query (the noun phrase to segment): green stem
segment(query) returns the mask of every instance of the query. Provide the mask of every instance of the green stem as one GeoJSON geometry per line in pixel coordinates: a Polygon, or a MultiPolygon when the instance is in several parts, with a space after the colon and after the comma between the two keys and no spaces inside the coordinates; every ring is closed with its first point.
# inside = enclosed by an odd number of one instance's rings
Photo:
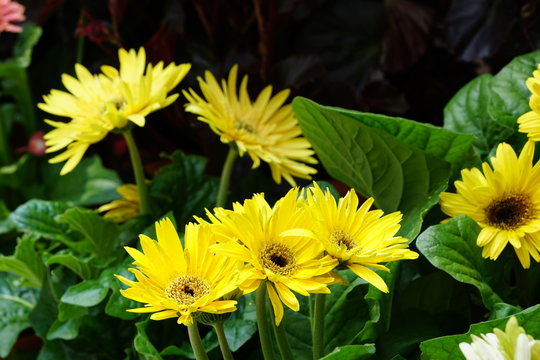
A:
{"type": "Polygon", "coordinates": [[[133,137],[131,130],[127,130],[122,133],[123,134],[127,144],[133,168],[136,184],[138,188],[139,195],[140,201],[140,214],[149,214],[149,204],[147,187],[142,164],[139,152],[133,137]]]}
{"type": "Polygon", "coordinates": [[[81,64],[82,64],[83,61],[84,51],[85,37],[83,36],[79,36],[77,44],[76,63],[81,64]]]}
{"type": "Polygon", "coordinates": [[[231,145],[223,167],[217,198],[216,203],[216,207],[224,207],[226,203],[233,166],[238,153],[237,149],[231,145]]]}
{"type": "Polygon", "coordinates": [[[224,331],[223,325],[223,321],[218,321],[213,324],[214,328],[218,337],[218,339],[220,346],[221,352],[224,360],[233,360],[233,357],[228,344],[224,331]]]}
{"type": "Polygon", "coordinates": [[[19,109],[22,114],[25,121],[26,131],[29,138],[37,129],[37,124],[35,110],[34,111],[35,105],[30,87],[27,70],[26,68],[18,68],[17,70],[19,78],[18,81],[18,92],[15,96],[18,102],[19,109]]]}
{"type": "Polygon", "coordinates": [[[324,356],[324,328],[325,306],[325,294],[315,294],[315,300],[313,309],[312,326],[312,331],[313,353],[313,359],[318,359],[324,356]]]}
{"type": "Polygon", "coordinates": [[[9,136],[6,128],[6,124],[3,112],[0,107],[0,165],[6,165],[11,163],[11,150],[9,144],[9,136]]]}
{"type": "Polygon", "coordinates": [[[279,351],[283,360],[292,360],[294,359],[292,351],[290,345],[288,341],[287,334],[285,333],[285,329],[282,321],[279,326],[275,324],[275,315],[273,311],[272,307],[270,307],[272,322],[273,327],[275,336],[277,341],[279,351]]]}
{"type": "Polygon", "coordinates": [[[262,280],[257,290],[256,297],[256,315],[257,323],[263,356],[265,360],[273,360],[274,358],[271,342],[270,334],[268,324],[266,310],[266,281],[262,280]]]}
{"type": "Polygon", "coordinates": [[[194,323],[188,326],[188,332],[190,341],[196,360],[208,360],[208,357],[203,346],[198,329],[197,323],[195,320],[194,323]]]}

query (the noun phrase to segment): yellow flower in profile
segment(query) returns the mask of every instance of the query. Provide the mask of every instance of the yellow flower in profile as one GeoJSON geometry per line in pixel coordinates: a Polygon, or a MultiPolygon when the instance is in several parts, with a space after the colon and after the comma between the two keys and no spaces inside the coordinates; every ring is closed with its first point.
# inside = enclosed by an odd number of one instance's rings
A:
{"type": "Polygon", "coordinates": [[[139,51],[120,49],[118,53],[120,66],[119,70],[107,65],[101,67],[102,74],[92,75],[83,65],[75,64],[76,78],[66,74],[62,74],[62,81],[68,92],[53,89],[49,95],[44,96],[44,103],[37,104],[40,109],[54,115],[70,118],[69,122],[44,120],[55,128],[44,136],[48,153],[64,149],[66,150],[48,161],[52,163],[67,161],[61,171],[62,176],[75,168],[90,145],[99,142],[111,131],[124,128],[130,123],[143,127],[148,114],[169,105],[177,98],[178,94],[168,95],[169,91],[176,87],[189,70],[190,64],[170,64],[165,68],[162,61],[156,65],[146,64],[146,54],[142,47],[139,51]]]}
{"type": "Polygon", "coordinates": [[[136,282],[119,275],[115,275],[129,288],[120,291],[124,297],[146,304],[144,307],[127,310],[139,313],[153,313],[150,318],[156,320],[178,317],[178,323],[188,326],[193,324],[193,316],[199,312],[221,314],[235,311],[236,300],[223,300],[224,296],[235,290],[237,286],[236,280],[238,264],[227,257],[216,255],[208,249],[216,240],[208,225],[188,224],[185,229],[184,248],[171,221],[167,218],[156,223],[157,242],[144,235],[140,235],[142,251],[126,246],[127,251],[134,259],[135,268],[128,269],[136,276],[136,282]]]}
{"type": "Polygon", "coordinates": [[[529,103],[531,110],[518,118],[519,132],[526,133],[530,140],[535,141],[540,141],[540,63],[538,69],[533,72],[533,77],[528,78],[526,82],[527,87],[532,93],[529,103]]]}
{"type": "Polygon", "coordinates": [[[308,224],[307,213],[297,202],[298,188],[293,188],[271,208],[261,194],[257,194],[251,199],[245,200],[244,204],[234,203],[234,210],[216,209],[215,214],[208,214],[212,223],[213,231],[230,240],[212,246],[217,253],[229,256],[245,263],[245,267],[240,272],[240,289],[247,293],[257,290],[262,281],[266,281],[267,291],[275,313],[275,323],[279,326],[284,314],[283,304],[295,311],[299,311],[299,303],[292,290],[307,297],[310,293],[330,293],[327,285],[333,282],[334,278],[328,274],[337,264],[336,260],[322,254],[322,246],[308,236],[309,231],[304,228],[308,224]]]}
{"type": "Polygon", "coordinates": [[[482,164],[483,172],[476,168],[461,170],[462,180],[455,183],[457,194],[445,192],[440,195],[440,202],[442,210],[451,217],[462,215],[467,215],[477,222],[482,228],[477,239],[477,245],[483,247],[482,254],[483,258],[497,259],[508,243],[512,245],[524,269],[530,267],[530,255],[536,262],[540,261],[540,194],[538,185],[540,178],[540,163],[533,165],[534,143],[529,140],[522,150],[518,158],[511,146],[505,143],[498,144],[495,158],[491,158],[492,167],[487,163],[482,164]]]}
{"type": "Polygon", "coordinates": [[[237,147],[241,156],[247,152],[253,162],[253,168],[259,167],[261,160],[269,164],[274,181],[280,184],[282,176],[293,187],[296,183],[292,176],[306,179],[310,179],[317,170],[305,164],[316,164],[317,160],[312,156],[314,153],[309,142],[302,135],[301,130],[293,113],[290,105],[283,105],[289,94],[289,90],[283,90],[272,97],[272,86],[267,86],[252,103],[247,88],[247,76],[243,77],[240,87],[239,94],[237,94],[237,77],[238,67],[236,64],[230,71],[228,81],[222,80],[221,87],[212,74],[207,71],[204,79],[198,78],[203,97],[199,96],[194,90],[183,91],[184,95],[189,102],[186,106],[186,111],[199,115],[198,119],[209,124],[210,128],[218,135],[223,143],[234,143],[237,147]]]}
{"type": "Polygon", "coordinates": [[[138,189],[135,184],[125,184],[117,187],[117,192],[121,195],[121,199],[114,200],[111,202],[101,206],[96,210],[99,212],[105,212],[104,217],[109,218],[116,222],[121,223],[139,215],[140,213],[140,201],[138,189]]]}
{"type": "Polygon", "coordinates": [[[384,281],[373,269],[389,271],[382,263],[406,259],[416,259],[418,254],[408,249],[407,239],[395,235],[400,228],[401,212],[395,212],[385,216],[382,210],[370,210],[374,198],[369,198],[359,207],[359,200],[353,188],[342,198],[337,201],[328,189],[324,192],[316,182],[313,187],[307,189],[307,201],[306,205],[312,221],[312,230],[328,254],[339,261],[341,267],[346,267],[357,275],[383,292],[389,292],[388,288],[384,281]]]}
{"type": "Polygon", "coordinates": [[[523,328],[519,326],[516,317],[511,317],[507,323],[504,331],[499,329],[495,328],[493,333],[483,334],[479,337],[475,335],[471,335],[473,342],[469,343],[463,342],[459,344],[460,349],[467,360],[540,360],[540,341],[527,334],[523,328]]]}

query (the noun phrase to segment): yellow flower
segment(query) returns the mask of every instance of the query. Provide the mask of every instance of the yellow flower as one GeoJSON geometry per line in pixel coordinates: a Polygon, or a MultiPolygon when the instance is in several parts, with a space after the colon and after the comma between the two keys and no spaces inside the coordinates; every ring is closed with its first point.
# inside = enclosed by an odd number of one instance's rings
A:
{"type": "Polygon", "coordinates": [[[519,326],[516,317],[511,317],[506,324],[505,331],[495,328],[493,333],[481,334],[480,337],[471,334],[473,342],[469,344],[464,342],[459,344],[460,349],[467,360],[504,360],[508,359],[517,360],[540,360],[540,341],[536,340],[531,336],[526,334],[525,330],[519,326]]]}
{"type": "Polygon", "coordinates": [[[538,184],[540,177],[540,163],[533,165],[534,143],[529,141],[522,150],[518,158],[513,149],[506,143],[499,144],[496,152],[496,156],[491,159],[492,167],[487,163],[482,164],[483,173],[477,168],[461,170],[462,181],[455,181],[456,194],[444,192],[440,197],[441,209],[450,216],[467,215],[477,222],[482,228],[478,236],[477,245],[483,247],[482,256],[486,258],[497,259],[508,243],[512,245],[524,269],[530,267],[530,255],[536,262],[540,261],[540,194],[538,184]]]}
{"type": "Polygon", "coordinates": [[[519,130],[521,132],[526,133],[530,140],[535,141],[540,141],[540,63],[538,69],[533,72],[533,77],[528,78],[526,82],[527,87],[532,93],[529,102],[531,110],[518,118],[519,130]]]}
{"type": "Polygon", "coordinates": [[[37,104],[40,109],[54,115],[71,118],[70,122],[45,121],[55,128],[44,136],[48,152],[54,152],[67,148],[64,152],[49,160],[52,164],[67,161],[61,171],[61,175],[68,173],[78,164],[89,146],[102,140],[112,130],[125,128],[130,122],[142,127],[148,114],[169,105],[177,98],[179,94],[167,95],[180,82],[189,70],[190,64],[169,64],[166,68],[161,61],[156,65],[146,64],[146,54],[142,47],[137,53],[134,49],[127,51],[121,48],[118,53],[120,66],[118,70],[110,66],[101,66],[101,74],[93,75],[83,66],[79,64],[74,65],[77,78],[64,74],[61,81],[69,92],[54,90],[48,95],[44,96],[44,103],[37,104]]]}
{"type": "Polygon", "coordinates": [[[223,256],[216,255],[208,249],[215,243],[215,238],[208,225],[188,224],[185,229],[185,244],[183,248],[177,233],[170,220],[167,218],[156,223],[157,242],[144,235],[140,235],[142,252],[134,248],[126,247],[127,252],[135,259],[134,264],[137,268],[128,269],[135,275],[137,282],[118,275],[116,276],[129,287],[120,293],[125,297],[145,304],[144,307],[127,310],[132,312],[145,313],[152,312],[151,319],[156,320],[178,317],[178,323],[188,326],[193,324],[193,315],[199,312],[218,314],[228,313],[236,310],[236,300],[222,300],[223,297],[237,288],[237,283],[236,279],[238,264],[223,256]]]}
{"type": "Polygon", "coordinates": [[[247,152],[253,162],[253,168],[259,167],[261,159],[269,164],[274,181],[280,184],[282,176],[290,184],[294,186],[295,182],[293,176],[306,179],[310,179],[317,170],[305,164],[317,164],[316,159],[312,156],[314,153],[309,142],[302,136],[301,131],[290,105],[283,105],[289,94],[289,90],[284,90],[272,97],[272,86],[267,86],[253,103],[250,99],[247,89],[247,75],[243,78],[240,87],[239,95],[237,95],[237,74],[238,66],[234,65],[230,72],[228,81],[222,80],[221,88],[212,74],[207,71],[204,79],[198,78],[203,98],[192,89],[183,92],[189,102],[186,106],[186,111],[199,115],[198,119],[209,124],[212,130],[219,135],[222,143],[235,143],[241,156],[247,152]]]}
{"type": "Polygon", "coordinates": [[[114,200],[111,202],[101,206],[96,210],[99,212],[105,212],[104,217],[109,218],[118,223],[124,222],[140,214],[140,202],[138,189],[135,184],[125,184],[117,187],[117,192],[121,195],[121,199],[114,200]]]}
{"type": "Polygon", "coordinates": [[[327,285],[333,282],[333,277],[327,274],[337,265],[337,261],[327,256],[322,256],[322,246],[307,236],[310,232],[304,228],[308,224],[307,213],[297,202],[298,188],[293,188],[271,208],[261,194],[257,194],[251,199],[245,200],[244,204],[235,203],[233,211],[216,208],[215,215],[207,214],[213,224],[213,231],[223,237],[228,237],[229,241],[222,242],[212,247],[216,252],[235,258],[246,263],[245,268],[240,271],[240,289],[247,293],[257,290],[262,280],[266,281],[267,289],[275,314],[275,322],[278,326],[283,317],[284,312],[282,303],[295,311],[299,311],[299,303],[292,290],[307,297],[310,293],[330,293],[327,285]]]}
{"type": "Polygon", "coordinates": [[[341,266],[348,268],[360,277],[384,292],[388,292],[388,288],[384,281],[373,269],[390,271],[383,263],[405,259],[416,259],[418,254],[408,249],[407,239],[395,235],[399,229],[402,215],[399,211],[384,216],[383,210],[369,210],[373,202],[373,198],[369,198],[359,207],[359,200],[353,188],[337,202],[329,190],[323,191],[316,182],[313,186],[307,190],[307,207],[312,223],[312,228],[316,238],[322,243],[327,253],[340,262],[341,266]]]}

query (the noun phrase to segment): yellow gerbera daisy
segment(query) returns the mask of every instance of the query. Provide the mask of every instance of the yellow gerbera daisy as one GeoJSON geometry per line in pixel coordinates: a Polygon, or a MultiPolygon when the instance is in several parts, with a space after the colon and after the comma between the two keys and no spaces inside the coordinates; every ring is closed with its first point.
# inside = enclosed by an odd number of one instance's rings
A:
{"type": "Polygon", "coordinates": [[[353,188],[337,202],[329,190],[324,191],[314,182],[314,186],[308,189],[306,205],[312,221],[312,228],[316,238],[323,244],[324,248],[329,255],[339,261],[341,266],[348,268],[357,275],[384,292],[389,292],[388,288],[384,281],[373,269],[390,271],[383,263],[405,259],[416,259],[418,254],[408,249],[407,239],[395,235],[399,229],[402,215],[399,211],[384,216],[383,210],[370,210],[374,198],[369,198],[359,207],[359,200],[353,188]]]}
{"type": "Polygon", "coordinates": [[[495,328],[493,333],[483,334],[479,337],[475,335],[470,335],[473,341],[471,344],[463,342],[459,344],[460,349],[467,360],[503,360],[507,359],[526,360],[540,360],[540,341],[527,334],[523,328],[519,326],[516,317],[511,317],[507,323],[504,331],[500,329],[495,328]]]}
{"type": "Polygon", "coordinates": [[[261,159],[269,164],[274,182],[280,183],[282,177],[293,186],[295,185],[294,177],[309,179],[317,170],[305,164],[316,164],[317,160],[312,156],[314,153],[309,142],[302,136],[301,131],[290,105],[283,105],[289,94],[289,90],[284,90],[272,97],[272,86],[267,86],[253,103],[250,99],[247,89],[247,76],[243,77],[240,87],[239,95],[237,95],[237,76],[238,66],[235,65],[230,71],[228,81],[222,80],[221,88],[212,74],[207,71],[204,80],[199,77],[198,79],[204,99],[191,89],[183,92],[189,102],[186,106],[186,111],[199,115],[198,119],[209,124],[212,130],[219,135],[223,143],[235,143],[241,156],[247,152],[253,162],[253,168],[259,167],[261,159]]]}
{"type": "Polygon", "coordinates": [[[519,131],[527,134],[528,137],[533,141],[540,141],[540,63],[538,69],[533,72],[533,77],[528,78],[526,82],[527,87],[532,93],[529,102],[531,110],[518,118],[519,131]]]}
{"type": "Polygon", "coordinates": [[[117,191],[121,196],[121,198],[101,206],[96,210],[99,212],[105,212],[104,217],[109,218],[118,223],[124,222],[140,214],[140,201],[138,189],[135,184],[125,184],[117,187],[117,191]]]}
{"type": "Polygon", "coordinates": [[[118,70],[110,66],[101,66],[101,74],[93,75],[83,66],[79,64],[74,65],[77,78],[64,74],[61,81],[69,92],[54,90],[48,95],[44,96],[44,103],[37,104],[40,109],[54,115],[71,118],[70,122],[45,121],[55,128],[44,136],[47,148],[46,152],[54,152],[66,148],[64,152],[49,160],[52,164],[68,160],[61,171],[62,175],[68,173],[77,165],[87,149],[91,144],[101,141],[111,130],[124,128],[130,122],[142,127],[148,114],[169,105],[177,98],[179,94],[167,95],[180,82],[189,70],[190,64],[177,65],[173,63],[164,68],[163,61],[156,65],[146,64],[146,55],[143,47],[137,53],[134,49],[127,51],[121,48],[118,53],[120,66],[118,70]]]}
{"type": "Polygon", "coordinates": [[[311,293],[330,293],[327,285],[333,282],[333,277],[328,274],[337,264],[336,260],[322,254],[323,249],[321,245],[307,236],[309,232],[305,228],[308,223],[307,212],[297,204],[298,188],[293,188],[271,208],[261,194],[257,194],[251,199],[245,200],[244,204],[235,203],[233,211],[216,208],[215,215],[208,214],[213,224],[214,232],[229,238],[228,242],[219,243],[211,248],[217,252],[237,259],[246,263],[245,268],[240,271],[240,289],[247,293],[257,290],[262,280],[266,280],[267,290],[274,310],[276,326],[280,324],[284,312],[282,303],[295,311],[299,311],[299,302],[291,290],[305,296],[311,293]]]}
{"type": "Polygon", "coordinates": [[[506,143],[499,144],[496,152],[496,156],[491,159],[492,167],[487,163],[482,164],[483,173],[477,168],[461,170],[462,181],[455,181],[456,194],[444,192],[440,197],[441,208],[447,214],[453,217],[461,215],[467,215],[476,221],[482,229],[478,236],[477,245],[483,247],[482,256],[497,259],[509,241],[512,245],[523,267],[529,268],[531,255],[536,262],[540,261],[540,189],[538,185],[540,177],[540,163],[533,165],[534,143],[529,141],[522,150],[518,158],[513,149],[506,143]]]}
{"type": "Polygon", "coordinates": [[[216,255],[208,249],[215,243],[215,237],[207,224],[188,224],[185,229],[184,248],[171,221],[167,218],[156,223],[157,242],[144,235],[140,235],[142,252],[134,248],[126,247],[127,252],[134,258],[136,267],[128,269],[136,276],[135,282],[117,274],[117,278],[130,287],[120,292],[125,297],[145,304],[144,307],[127,310],[132,312],[145,313],[152,312],[151,319],[156,320],[178,317],[178,323],[188,326],[193,324],[193,315],[200,312],[219,314],[235,311],[236,300],[222,300],[223,297],[237,288],[237,274],[238,264],[227,257],[216,255]]]}

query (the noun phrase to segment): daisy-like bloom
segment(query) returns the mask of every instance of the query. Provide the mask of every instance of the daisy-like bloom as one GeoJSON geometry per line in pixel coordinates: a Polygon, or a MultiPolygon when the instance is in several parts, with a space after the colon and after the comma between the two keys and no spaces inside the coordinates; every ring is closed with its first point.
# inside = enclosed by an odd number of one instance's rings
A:
{"type": "Polygon", "coordinates": [[[497,259],[508,243],[512,245],[524,269],[530,267],[530,255],[536,262],[540,261],[540,189],[537,184],[540,179],[540,163],[533,164],[534,148],[534,143],[529,141],[523,148],[518,158],[511,146],[505,143],[499,144],[496,152],[496,156],[491,159],[492,167],[487,163],[482,164],[483,172],[476,168],[461,170],[462,180],[454,182],[457,193],[441,193],[440,202],[442,210],[450,216],[468,215],[482,227],[477,239],[477,245],[483,247],[482,254],[483,258],[497,259]]]}
{"type": "Polygon", "coordinates": [[[184,95],[189,102],[186,106],[186,111],[199,115],[198,119],[209,124],[210,128],[218,135],[223,143],[234,143],[237,147],[241,156],[247,152],[253,162],[253,168],[258,168],[261,160],[269,164],[274,181],[280,184],[282,176],[290,185],[295,186],[294,177],[309,179],[317,170],[305,164],[316,164],[317,160],[312,156],[314,153],[309,142],[302,135],[301,130],[293,113],[290,105],[283,105],[289,94],[289,90],[283,90],[272,97],[272,86],[267,86],[252,103],[247,88],[247,76],[243,77],[240,87],[239,94],[237,94],[237,76],[238,68],[236,64],[230,71],[228,81],[222,80],[221,88],[212,74],[207,71],[204,79],[198,78],[203,97],[199,96],[194,90],[183,91],[184,95]]]}
{"type": "Polygon", "coordinates": [[[369,198],[359,208],[359,200],[353,188],[342,198],[337,201],[328,189],[324,192],[316,182],[313,187],[307,189],[307,199],[306,206],[312,221],[312,229],[315,236],[322,244],[327,254],[339,261],[340,267],[349,269],[357,275],[383,292],[389,292],[388,288],[384,281],[373,269],[389,271],[387,267],[381,264],[393,261],[418,258],[418,254],[408,249],[407,239],[395,235],[399,231],[402,215],[399,211],[386,215],[380,210],[370,210],[374,198],[369,198]]]}
{"type": "Polygon", "coordinates": [[[230,240],[218,244],[212,247],[216,252],[245,262],[245,266],[240,272],[240,289],[247,293],[257,290],[262,280],[266,280],[267,290],[274,310],[276,326],[280,324],[284,313],[283,304],[295,311],[299,311],[299,303],[292,290],[307,297],[310,293],[329,293],[327,286],[335,280],[329,273],[337,264],[337,261],[328,256],[322,256],[323,249],[320,244],[309,237],[305,225],[309,224],[306,211],[298,204],[298,188],[293,188],[271,208],[261,194],[257,194],[251,199],[245,200],[244,204],[235,203],[232,211],[219,208],[215,210],[215,215],[208,213],[214,232],[230,240]]]}
{"type": "Polygon", "coordinates": [[[21,22],[26,19],[24,13],[25,7],[17,2],[9,0],[0,0],[0,32],[9,32],[18,33],[22,32],[22,27],[12,23],[21,22]]]}
{"type": "Polygon", "coordinates": [[[471,335],[473,342],[469,344],[464,342],[459,344],[460,349],[467,360],[540,360],[540,341],[536,340],[531,336],[526,334],[525,330],[519,326],[515,317],[511,317],[506,324],[505,331],[495,328],[494,333],[482,334],[479,336],[471,335]]]}
{"type": "Polygon", "coordinates": [[[217,314],[229,313],[236,310],[236,300],[222,300],[225,296],[238,288],[236,279],[238,264],[226,257],[217,255],[210,251],[210,246],[215,243],[215,236],[210,230],[208,225],[190,224],[186,225],[184,238],[185,244],[183,248],[177,233],[171,221],[167,218],[156,223],[157,242],[144,235],[140,235],[142,252],[134,248],[126,247],[127,252],[133,257],[136,268],[128,269],[137,277],[135,282],[122,276],[116,275],[128,288],[120,291],[124,297],[146,304],[144,307],[127,310],[139,313],[153,313],[150,318],[156,320],[178,317],[178,323],[188,326],[193,324],[193,316],[199,312],[217,314]]]}
{"type": "Polygon", "coordinates": [[[140,214],[140,201],[138,189],[135,184],[125,184],[117,187],[117,191],[121,196],[121,198],[101,206],[96,210],[99,212],[105,212],[104,217],[109,218],[116,222],[121,223],[126,221],[140,214]]]}
{"type": "Polygon", "coordinates": [[[76,78],[66,74],[62,74],[62,82],[69,92],[54,90],[48,95],[44,96],[44,103],[37,104],[40,109],[54,115],[70,118],[69,122],[44,120],[55,128],[44,136],[48,153],[66,149],[62,153],[49,160],[50,164],[67,161],[61,171],[61,175],[68,173],[78,164],[89,146],[102,140],[109,132],[117,129],[122,131],[130,122],[141,127],[145,125],[145,117],[150,113],[169,105],[177,98],[178,94],[168,95],[169,91],[176,87],[189,70],[190,64],[177,65],[173,63],[166,66],[161,62],[154,66],[150,64],[146,65],[146,51],[142,48],[138,51],[119,49],[119,70],[107,65],[101,67],[102,74],[93,75],[83,66],[79,64],[75,65],[76,78]]]}
{"type": "Polygon", "coordinates": [[[533,141],[540,141],[540,63],[538,69],[533,72],[533,77],[527,78],[526,85],[532,94],[530,98],[529,103],[531,110],[518,118],[519,131],[527,134],[528,137],[533,141]]]}

